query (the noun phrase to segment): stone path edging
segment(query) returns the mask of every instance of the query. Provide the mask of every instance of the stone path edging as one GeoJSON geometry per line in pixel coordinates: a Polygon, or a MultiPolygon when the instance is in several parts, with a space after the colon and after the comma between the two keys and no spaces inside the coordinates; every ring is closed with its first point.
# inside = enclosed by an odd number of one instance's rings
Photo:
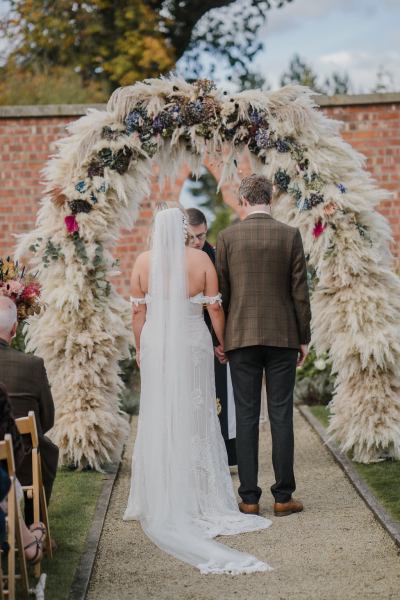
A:
{"type": "Polygon", "coordinates": [[[384,508],[373,493],[369,487],[360,476],[351,461],[346,455],[342,453],[336,443],[330,439],[324,427],[312,413],[307,405],[297,405],[298,410],[312,428],[317,432],[325,446],[328,448],[332,455],[360,496],[373,513],[375,517],[383,527],[389,534],[399,548],[400,546],[400,525],[384,508]]]}
{"type": "Polygon", "coordinates": [[[117,461],[109,465],[105,469],[105,479],[97,502],[93,519],[85,543],[84,549],[79,561],[70,590],[69,600],[85,600],[100,538],[103,528],[106,515],[109,505],[111,496],[119,470],[125,446],[121,447],[121,452],[117,461]]]}

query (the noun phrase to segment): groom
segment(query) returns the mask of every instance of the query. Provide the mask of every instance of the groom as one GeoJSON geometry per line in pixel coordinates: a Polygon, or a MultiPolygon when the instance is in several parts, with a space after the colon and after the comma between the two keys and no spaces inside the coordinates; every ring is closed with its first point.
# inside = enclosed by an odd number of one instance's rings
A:
{"type": "MultiPolygon", "coordinates": [[[[282,516],[303,510],[303,503],[291,497],[296,487],[293,468],[294,450],[293,427],[293,392],[297,366],[303,364],[308,352],[311,314],[307,281],[306,263],[299,231],[272,218],[270,214],[270,203],[272,195],[272,183],[265,177],[254,174],[243,179],[239,191],[239,203],[245,216],[245,220],[222,231],[218,237],[216,263],[224,307],[227,318],[224,350],[229,360],[235,397],[237,428],[236,444],[240,484],[239,491],[242,501],[239,505],[240,511],[258,515],[261,489],[258,485],[258,455],[261,390],[264,369],[266,376],[267,398],[272,440],[272,459],[275,477],[271,490],[275,500],[274,509],[275,516],[282,516]]],[[[224,359],[222,348],[219,358],[224,359]]]]}

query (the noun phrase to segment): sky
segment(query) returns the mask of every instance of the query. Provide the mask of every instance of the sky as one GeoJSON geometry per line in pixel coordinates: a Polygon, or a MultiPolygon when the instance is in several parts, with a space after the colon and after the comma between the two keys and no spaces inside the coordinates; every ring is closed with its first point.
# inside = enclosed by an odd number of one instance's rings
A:
{"type": "MultiPolygon", "coordinates": [[[[274,8],[268,11],[266,24],[257,36],[265,45],[264,50],[256,57],[254,66],[267,80],[270,86],[275,90],[280,84],[280,76],[288,67],[291,58],[296,52],[309,64],[322,80],[334,71],[347,72],[353,85],[352,93],[370,92],[376,84],[378,71],[382,68],[391,75],[384,78],[391,91],[400,91],[400,0],[293,0],[281,9],[274,8]]],[[[6,0],[0,0],[0,17],[8,6],[6,0]]]]}
{"type": "Polygon", "coordinates": [[[259,36],[265,47],[255,60],[255,67],[268,81],[272,88],[278,88],[281,74],[286,70],[293,55],[297,53],[305,60],[322,79],[334,71],[347,72],[353,84],[353,93],[370,92],[376,83],[378,69],[382,68],[390,72],[392,79],[385,77],[392,91],[400,91],[400,0],[294,0],[280,9],[275,8],[268,11],[267,22],[259,36]]]}

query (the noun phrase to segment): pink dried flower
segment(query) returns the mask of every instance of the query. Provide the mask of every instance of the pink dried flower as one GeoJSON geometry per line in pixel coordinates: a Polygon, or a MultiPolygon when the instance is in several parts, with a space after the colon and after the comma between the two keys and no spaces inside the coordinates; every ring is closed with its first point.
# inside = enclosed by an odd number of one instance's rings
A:
{"type": "Polygon", "coordinates": [[[313,233],[314,238],[317,238],[321,236],[319,235],[322,235],[326,228],[326,224],[322,223],[322,221],[320,220],[315,223],[312,234],[313,233]]]}
{"type": "Polygon", "coordinates": [[[35,298],[40,296],[40,284],[36,282],[30,282],[25,288],[22,293],[21,298],[26,299],[26,300],[35,298]]]}
{"type": "Polygon", "coordinates": [[[24,284],[19,281],[15,280],[11,281],[5,282],[4,284],[0,286],[0,291],[2,294],[11,298],[18,298],[24,289],[24,284]]]}
{"type": "Polygon", "coordinates": [[[65,217],[65,223],[67,230],[69,234],[72,234],[79,231],[79,226],[77,221],[75,215],[70,215],[65,217]]]}

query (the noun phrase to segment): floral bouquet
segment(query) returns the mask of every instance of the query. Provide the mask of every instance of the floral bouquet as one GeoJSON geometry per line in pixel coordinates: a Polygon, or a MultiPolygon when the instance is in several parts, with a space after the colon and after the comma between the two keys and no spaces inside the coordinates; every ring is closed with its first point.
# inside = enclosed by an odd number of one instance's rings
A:
{"type": "Polygon", "coordinates": [[[9,297],[16,303],[18,318],[20,322],[26,319],[27,317],[40,312],[41,308],[39,301],[40,295],[40,285],[32,275],[25,276],[25,266],[21,270],[17,261],[13,261],[8,256],[5,260],[0,257],[0,294],[9,297]]]}

